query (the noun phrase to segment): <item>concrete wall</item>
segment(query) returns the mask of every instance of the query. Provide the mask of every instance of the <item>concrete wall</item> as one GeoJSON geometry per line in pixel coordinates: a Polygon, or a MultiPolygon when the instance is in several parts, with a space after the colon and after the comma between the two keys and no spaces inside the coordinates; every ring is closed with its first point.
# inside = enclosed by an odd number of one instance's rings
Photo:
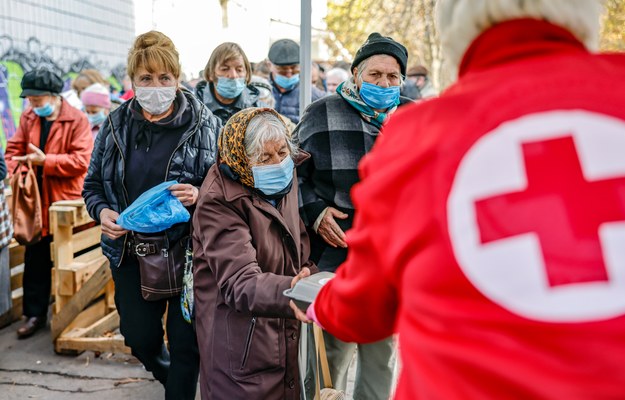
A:
{"type": "Polygon", "coordinates": [[[67,89],[72,79],[79,71],[88,68],[95,68],[111,81],[112,85],[118,88],[124,73],[128,49],[132,44],[135,34],[134,0],[0,0],[0,144],[4,145],[5,141],[14,134],[24,105],[23,100],[19,98],[21,80],[24,73],[38,67],[45,66],[54,70],[65,79],[67,89]]]}

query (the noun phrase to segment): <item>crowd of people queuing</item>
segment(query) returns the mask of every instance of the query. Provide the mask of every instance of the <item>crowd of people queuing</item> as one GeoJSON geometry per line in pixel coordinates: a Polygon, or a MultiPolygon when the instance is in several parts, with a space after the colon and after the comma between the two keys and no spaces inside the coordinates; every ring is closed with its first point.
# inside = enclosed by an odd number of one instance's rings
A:
{"type": "MultiPolygon", "coordinates": [[[[0,163],[0,179],[29,163],[35,165],[44,215],[42,240],[25,247],[23,322],[16,335],[28,338],[47,323],[51,267],[47,209],[53,201],[84,198],[89,214],[102,228],[102,252],[110,260],[121,333],[132,352],[165,388],[166,399],[195,399],[198,380],[202,399],[314,399],[317,382],[314,351],[300,358],[301,340],[312,342],[311,324],[322,326],[333,386],[344,392],[351,360],[358,357],[353,399],[440,399],[522,398],[527,399],[615,399],[624,397],[625,307],[625,248],[622,243],[625,215],[625,162],[619,152],[625,144],[624,55],[594,53],[602,7],[601,0],[486,0],[481,2],[438,0],[437,25],[447,60],[459,79],[439,97],[424,65],[411,64],[405,45],[374,31],[357,50],[351,63],[313,63],[311,105],[300,109],[300,45],[284,38],[271,44],[266,60],[252,64],[239,44],[226,41],[211,51],[200,81],[184,82],[175,44],[163,32],[151,31],[138,36],[129,52],[124,92],[115,95],[97,70],[82,71],[66,94],[60,77],[45,68],[25,73],[21,86],[29,105],[0,163]],[[193,313],[190,323],[180,306],[180,294],[151,301],[142,296],[141,256],[164,250],[172,243],[188,243],[193,255],[193,313]],[[117,225],[120,214],[151,187],[174,180],[168,191],[188,209],[192,218],[155,234],[167,244],[150,250],[139,233],[117,225]],[[336,272],[307,309],[300,309],[282,293],[318,271],[336,272]],[[399,381],[393,389],[398,348],[401,360],[399,381]]],[[[4,199],[0,196],[0,262],[6,259],[11,230],[4,199]]],[[[0,294],[0,308],[8,301],[0,294]]]]}

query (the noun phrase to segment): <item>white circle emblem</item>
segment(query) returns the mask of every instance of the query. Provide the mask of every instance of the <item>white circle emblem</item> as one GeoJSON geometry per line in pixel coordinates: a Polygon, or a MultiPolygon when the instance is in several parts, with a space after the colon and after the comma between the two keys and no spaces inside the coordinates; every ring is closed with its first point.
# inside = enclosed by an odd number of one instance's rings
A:
{"type": "MultiPolygon", "coordinates": [[[[538,113],[507,122],[480,138],[464,156],[457,170],[447,204],[449,234],[456,259],[461,269],[473,285],[489,299],[511,312],[529,319],[552,322],[591,322],[625,315],[625,216],[623,212],[625,200],[625,122],[605,115],[579,110],[538,113]],[[523,193],[530,193],[521,202],[526,213],[520,216],[517,209],[512,215],[520,221],[520,227],[501,235],[485,232],[484,224],[480,219],[480,209],[489,199],[506,198],[489,210],[491,227],[511,216],[510,210],[502,210],[516,197],[504,197],[516,193],[520,199],[523,193]],[[532,201],[532,194],[551,187],[549,183],[532,181],[547,181],[540,172],[557,165],[565,154],[575,161],[580,171],[576,186],[565,180],[552,183],[564,194],[545,196],[538,201],[532,201]],[[606,214],[603,203],[611,200],[588,196],[583,199],[592,199],[582,212],[565,212],[578,209],[566,206],[566,199],[578,200],[585,192],[585,187],[600,187],[614,196],[615,217],[602,219],[606,214]],[[590,265],[606,277],[599,279],[576,279],[575,272],[570,273],[566,260],[554,260],[553,253],[562,254],[568,252],[582,264],[590,265]],[[532,143],[547,143],[555,149],[548,163],[527,165],[527,152],[532,143]],[[596,267],[597,262],[585,260],[586,245],[600,253],[604,266],[596,267]],[[566,247],[570,237],[580,237],[579,230],[585,232],[579,245],[566,247]],[[562,282],[560,276],[573,275],[572,281],[562,282]],[[581,224],[573,220],[577,217],[583,219],[581,224]],[[502,208],[501,215],[492,212],[502,208]]],[[[565,166],[563,171],[573,171],[565,166]]]]}

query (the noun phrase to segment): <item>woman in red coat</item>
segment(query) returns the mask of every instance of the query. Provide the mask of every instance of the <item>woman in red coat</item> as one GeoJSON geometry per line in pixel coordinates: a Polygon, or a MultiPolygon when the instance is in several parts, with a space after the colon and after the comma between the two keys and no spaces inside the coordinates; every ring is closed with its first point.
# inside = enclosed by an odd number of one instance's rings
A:
{"type": "Polygon", "coordinates": [[[84,180],[88,167],[93,147],[93,140],[87,118],[83,113],[69,104],[60,95],[63,85],[62,79],[52,71],[45,69],[38,69],[26,73],[21,81],[22,91],[21,96],[29,99],[30,107],[21,115],[19,127],[14,136],[8,140],[5,155],[9,172],[13,172],[19,161],[30,161],[35,167],[41,200],[42,212],[42,240],[26,247],[24,258],[25,264],[24,279],[23,314],[26,318],[24,325],[18,329],[17,334],[20,339],[26,338],[45,325],[51,289],[51,268],[50,245],[52,238],[48,231],[48,209],[53,202],[63,200],[80,199],[84,180]]]}
{"type": "Polygon", "coordinates": [[[601,11],[600,0],[483,0],[438,0],[438,26],[447,59],[458,66],[459,80],[439,98],[397,111],[383,130],[384,134],[359,168],[364,179],[352,192],[357,211],[354,228],[346,234],[351,253],[308,310],[308,316],[343,341],[370,342],[399,333],[402,369],[396,393],[397,399],[623,399],[625,378],[625,179],[625,54],[599,55],[588,51],[598,34],[601,11]]]}

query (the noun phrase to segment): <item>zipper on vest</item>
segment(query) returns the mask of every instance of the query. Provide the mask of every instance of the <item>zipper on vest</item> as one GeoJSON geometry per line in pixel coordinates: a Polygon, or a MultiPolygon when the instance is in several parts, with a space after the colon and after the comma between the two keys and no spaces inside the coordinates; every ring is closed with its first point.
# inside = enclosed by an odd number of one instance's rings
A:
{"type": "Polygon", "coordinates": [[[164,182],[167,181],[172,160],[176,151],[193,136],[197,133],[201,124],[202,120],[201,116],[203,109],[206,106],[200,102],[201,104],[200,109],[198,115],[198,121],[194,129],[187,138],[181,140],[176,147],[172,153],[169,159],[166,170],[164,178],[164,182]]]}
{"type": "MultiPolygon", "coordinates": [[[[124,198],[127,205],[129,203],[127,190],[124,183],[125,181],[125,161],[121,147],[116,139],[115,133],[112,121],[110,114],[108,117],[111,130],[111,136],[118,149],[120,153],[120,157],[122,161],[121,166],[122,164],[122,180],[121,185],[123,189],[124,198]]],[[[125,234],[123,243],[122,252],[119,263],[118,262],[117,268],[120,266],[123,260],[124,253],[126,249],[128,234],[125,234]]]]}

